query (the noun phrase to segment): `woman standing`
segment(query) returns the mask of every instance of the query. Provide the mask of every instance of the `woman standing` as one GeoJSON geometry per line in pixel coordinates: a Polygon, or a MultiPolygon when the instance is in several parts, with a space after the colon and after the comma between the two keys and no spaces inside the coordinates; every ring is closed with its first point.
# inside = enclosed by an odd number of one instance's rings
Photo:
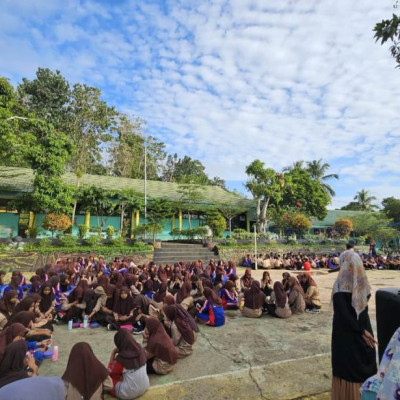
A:
{"type": "Polygon", "coordinates": [[[368,301],[371,294],[370,287],[361,258],[353,249],[343,252],[339,259],[340,269],[338,277],[333,286],[332,299],[334,312],[332,334],[332,400],[360,400],[360,387],[365,380],[376,373],[377,369],[376,360],[375,341],[368,313],[368,301]]]}

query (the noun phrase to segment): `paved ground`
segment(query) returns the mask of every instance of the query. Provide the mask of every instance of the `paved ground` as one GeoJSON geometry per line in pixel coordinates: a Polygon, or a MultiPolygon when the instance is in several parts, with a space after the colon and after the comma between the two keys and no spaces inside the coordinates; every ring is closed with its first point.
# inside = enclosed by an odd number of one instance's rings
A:
{"type": "MultiPolygon", "coordinates": [[[[321,313],[314,315],[306,313],[283,321],[266,315],[255,320],[242,317],[239,312],[227,312],[227,324],[220,328],[200,327],[200,334],[192,356],[179,361],[173,372],[167,376],[151,376],[151,389],[140,399],[149,400],[160,394],[164,400],[181,399],[301,399],[325,400],[329,398],[331,374],[330,365],[330,343],[332,312],[330,305],[330,293],[336,275],[320,271],[315,273],[314,277],[321,290],[323,305],[321,313]]],[[[107,364],[113,345],[113,332],[108,332],[101,328],[90,330],[77,329],[69,332],[63,327],[56,327],[54,338],[60,349],[60,357],[58,362],[45,361],[40,369],[40,375],[61,375],[65,368],[70,348],[78,341],[89,341],[101,361],[107,364]]],[[[400,278],[398,271],[369,271],[368,276],[374,290],[381,287],[399,286],[400,278]]],[[[375,328],[375,301],[373,293],[370,306],[370,312],[372,323],[375,328]]],[[[281,278],[282,271],[272,271],[271,275],[274,280],[281,278]]],[[[260,277],[263,271],[257,271],[255,276],[260,277]]]]}

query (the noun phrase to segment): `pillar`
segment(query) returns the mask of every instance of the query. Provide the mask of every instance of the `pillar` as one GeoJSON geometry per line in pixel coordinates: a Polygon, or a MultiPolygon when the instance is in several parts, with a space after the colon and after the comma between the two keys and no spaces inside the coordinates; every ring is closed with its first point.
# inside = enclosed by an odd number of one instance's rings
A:
{"type": "Polygon", "coordinates": [[[86,212],[85,217],[84,223],[87,228],[90,229],[90,212],[86,212]]]}
{"type": "Polygon", "coordinates": [[[140,211],[138,210],[136,210],[136,227],[135,225],[136,229],[140,224],[140,211]]]}
{"type": "Polygon", "coordinates": [[[28,227],[29,228],[31,228],[35,226],[35,221],[36,217],[34,212],[29,212],[28,227]]]}
{"type": "Polygon", "coordinates": [[[250,232],[250,224],[249,211],[247,211],[246,214],[246,228],[247,232],[250,232]]]}
{"type": "Polygon", "coordinates": [[[131,212],[131,225],[130,238],[133,239],[134,237],[134,233],[135,225],[134,227],[135,219],[135,212],[133,209],[131,212]]]}
{"type": "Polygon", "coordinates": [[[179,210],[179,215],[178,230],[181,231],[182,229],[182,212],[183,211],[179,210]]]}

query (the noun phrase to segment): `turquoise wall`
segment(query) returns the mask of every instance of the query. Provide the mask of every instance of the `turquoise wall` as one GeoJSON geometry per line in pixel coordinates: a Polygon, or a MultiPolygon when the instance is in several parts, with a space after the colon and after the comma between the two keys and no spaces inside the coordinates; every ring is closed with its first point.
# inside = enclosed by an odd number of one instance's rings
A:
{"type": "Polygon", "coordinates": [[[10,238],[14,237],[18,235],[18,229],[19,215],[15,213],[0,213],[0,238],[10,238]]]}

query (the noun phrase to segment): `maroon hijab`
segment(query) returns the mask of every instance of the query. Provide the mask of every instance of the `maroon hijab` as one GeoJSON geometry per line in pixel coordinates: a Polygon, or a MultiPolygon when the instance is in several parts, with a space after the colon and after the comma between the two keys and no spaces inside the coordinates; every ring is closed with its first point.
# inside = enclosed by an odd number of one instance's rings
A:
{"type": "Polygon", "coordinates": [[[299,292],[304,298],[304,292],[302,287],[296,278],[291,276],[288,280],[288,285],[290,289],[299,292]]]}
{"type": "Polygon", "coordinates": [[[265,293],[261,291],[259,282],[254,280],[251,285],[251,288],[245,292],[244,297],[245,304],[244,302],[244,304],[247,308],[255,310],[256,309],[260,309],[263,305],[266,297],[265,293]]]}
{"type": "Polygon", "coordinates": [[[166,332],[160,321],[155,318],[151,317],[146,320],[146,329],[149,333],[149,337],[147,343],[147,348],[155,357],[160,359],[170,364],[176,364],[178,356],[177,351],[171,339],[166,332]]]}
{"type": "Polygon", "coordinates": [[[69,357],[66,369],[62,377],[63,380],[70,383],[76,388],[83,398],[83,400],[89,400],[94,393],[108,376],[108,371],[97,358],[94,354],[90,345],[85,342],[78,342],[72,348],[69,357]]]}
{"type": "Polygon", "coordinates": [[[31,322],[35,320],[35,314],[32,312],[26,311],[22,311],[13,315],[10,319],[6,326],[10,326],[11,324],[20,323],[27,329],[30,323],[31,322]]]}
{"type": "Polygon", "coordinates": [[[27,346],[25,340],[18,340],[9,344],[6,348],[2,359],[0,365],[0,388],[8,384],[16,381],[21,379],[28,378],[24,362],[26,355],[27,350],[27,346]]]}
{"type": "Polygon", "coordinates": [[[144,350],[141,345],[137,343],[129,330],[125,329],[121,329],[114,335],[114,342],[118,350],[118,354],[116,359],[125,369],[130,370],[136,370],[146,364],[147,359],[144,350]]]}
{"type": "Polygon", "coordinates": [[[205,298],[213,305],[217,306],[221,306],[222,304],[222,302],[219,296],[210,288],[206,287],[203,292],[205,298]]]}
{"type": "Polygon", "coordinates": [[[18,292],[13,290],[10,290],[10,291],[6,293],[2,299],[0,301],[0,311],[6,318],[8,320],[13,311],[15,307],[15,303],[11,303],[10,301],[14,298],[16,298],[18,294],[18,292]]]}
{"type": "Polygon", "coordinates": [[[162,281],[160,286],[158,290],[153,296],[153,300],[158,303],[163,302],[163,301],[167,294],[167,282],[162,281]]]}
{"type": "Polygon", "coordinates": [[[182,286],[178,291],[176,295],[176,302],[179,304],[185,299],[190,296],[191,289],[192,287],[191,282],[185,281],[182,286]]]}
{"type": "Polygon", "coordinates": [[[132,298],[130,290],[126,287],[122,287],[119,291],[118,289],[117,295],[114,302],[113,311],[116,314],[125,316],[129,315],[134,308],[134,299],[132,298]],[[121,293],[125,291],[128,295],[126,299],[121,299],[121,293]]]}
{"type": "Polygon", "coordinates": [[[245,274],[241,277],[241,280],[245,288],[250,288],[253,281],[253,279],[251,275],[251,270],[252,269],[248,268],[245,270],[245,274]]]}
{"type": "Polygon", "coordinates": [[[3,331],[0,335],[0,362],[4,354],[6,347],[18,336],[25,336],[25,334],[29,331],[20,323],[13,323],[13,324],[3,330],[3,331]]]}
{"type": "Polygon", "coordinates": [[[285,291],[281,282],[277,281],[274,284],[273,290],[275,294],[276,302],[277,306],[281,308],[284,308],[286,304],[287,299],[287,295],[285,291]]]}
{"type": "Polygon", "coordinates": [[[191,345],[195,343],[195,337],[194,332],[198,332],[199,329],[195,321],[188,311],[184,309],[181,305],[167,305],[169,306],[164,306],[163,310],[169,321],[175,322],[176,325],[184,340],[191,345]]]}

